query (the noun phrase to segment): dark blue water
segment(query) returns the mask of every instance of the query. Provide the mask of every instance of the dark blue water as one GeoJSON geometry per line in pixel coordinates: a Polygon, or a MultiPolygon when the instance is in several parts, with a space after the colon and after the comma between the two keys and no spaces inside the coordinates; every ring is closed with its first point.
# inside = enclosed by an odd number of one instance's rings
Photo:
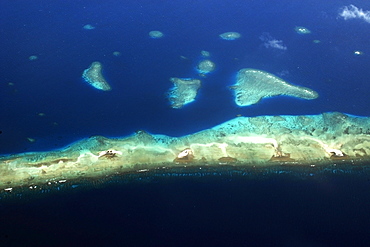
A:
{"type": "MultiPolygon", "coordinates": [[[[360,19],[345,20],[337,17],[342,7],[351,4],[370,11],[370,3],[363,1],[295,1],[291,0],[273,1],[232,0],[176,1],[88,1],[2,0],[0,7],[0,154],[61,148],[74,141],[94,135],[113,137],[131,135],[135,130],[143,129],[149,132],[177,136],[188,134],[215,126],[240,114],[247,116],[289,114],[318,114],[328,111],[338,111],[356,115],[369,116],[370,68],[369,23],[360,19]],[[234,84],[237,71],[243,68],[255,68],[279,75],[288,82],[314,89],[321,97],[311,101],[285,97],[266,98],[258,104],[247,107],[237,107],[234,102],[233,92],[227,87],[234,84]],[[199,77],[194,68],[201,58],[201,50],[209,51],[217,67],[216,71],[205,78],[195,102],[180,109],[171,109],[166,94],[171,87],[170,77],[199,77]],[[104,67],[103,73],[112,87],[112,92],[97,91],[81,79],[82,72],[94,61],[100,61],[104,67]],[[265,33],[283,42],[287,50],[266,48],[260,38],[265,33]],[[242,33],[241,39],[231,41],[221,40],[217,35],[229,31],[242,33]],[[166,35],[161,39],[149,39],[148,32],[159,29],[166,35]],[[312,34],[300,35],[294,31],[295,26],[303,26],[311,30],[312,34]],[[93,30],[82,29],[85,24],[96,26],[93,30]],[[38,56],[37,60],[29,61],[31,55],[38,56]],[[116,51],[122,53],[118,58],[112,54],[116,51]],[[353,51],[361,51],[363,55],[355,55],[353,51]],[[36,142],[29,142],[26,138],[34,138],[36,142]],[[317,45],[313,40],[321,40],[317,45]]],[[[298,180],[290,178],[260,180],[233,179],[229,177],[213,178],[161,180],[154,182],[116,185],[74,192],[68,191],[10,203],[1,202],[0,219],[0,246],[271,246],[369,246],[368,232],[370,219],[369,175],[358,177],[332,177],[319,181],[298,180]]]]}
{"type": "Polygon", "coordinates": [[[361,177],[328,176],[323,180],[310,179],[302,180],[286,176],[259,180],[227,177],[185,178],[180,177],[159,179],[146,183],[131,183],[124,185],[110,185],[104,188],[74,192],[70,190],[42,198],[0,204],[0,243],[4,246],[171,246],[307,246],[319,247],[324,246],[368,246],[370,239],[368,233],[370,218],[369,208],[370,200],[368,192],[370,188],[369,178],[361,177]]]}
{"type": "MultiPolygon", "coordinates": [[[[288,114],[317,114],[328,111],[339,111],[356,115],[368,116],[370,112],[368,95],[369,89],[369,44],[367,36],[370,24],[360,19],[346,20],[337,17],[340,10],[348,2],[324,3],[317,1],[308,1],[301,3],[285,0],[275,4],[265,1],[170,1],[127,1],[123,3],[111,0],[103,3],[82,1],[64,1],[59,3],[43,1],[4,1],[0,3],[1,38],[0,113],[0,153],[45,150],[63,147],[76,140],[94,135],[121,136],[132,134],[135,130],[143,129],[149,132],[180,136],[215,126],[240,114],[246,116],[288,114]],[[238,70],[249,67],[280,75],[289,82],[312,88],[321,95],[318,99],[311,101],[282,97],[266,99],[256,105],[242,108],[235,106],[233,92],[227,87],[235,83],[235,76],[238,70]],[[166,94],[172,86],[169,77],[198,77],[194,68],[200,59],[200,50],[209,51],[217,67],[216,71],[205,79],[196,101],[179,110],[170,109],[166,94]],[[113,88],[109,93],[95,90],[81,79],[81,73],[94,61],[100,61],[104,67],[103,73],[113,88]],[[265,33],[278,40],[282,40],[287,50],[266,48],[259,37],[265,33]],[[238,41],[224,41],[217,36],[225,31],[237,31],[243,35],[238,41]],[[152,30],[159,30],[166,34],[164,38],[156,40],[149,38],[148,33],[152,30]],[[312,34],[300,35],[294,31],[294,26],[304,26],[311,30],[312,34]],[[96,28],[92,30],[82,29],[87,23],[96,28]],[[28,61],[30,55],[38,55],[38,60],[28,61]],[[353,54],[356,50],[364,52],[360,57],[353,54]],[[31,144],[26,138],[32,138],[37,141],[31,144]],[[121,56],[115,57],[113,51],[119,51],[121,56]],[[37,115],[44,112],[43,118],[37,115]],[[315,44],[316,39],[322,42],[315,44]],[[180,56],[189,58],[184,60],[180,56]]],[[[370,5],[359,0],[358,7],[370,9],[370,5]]]]}

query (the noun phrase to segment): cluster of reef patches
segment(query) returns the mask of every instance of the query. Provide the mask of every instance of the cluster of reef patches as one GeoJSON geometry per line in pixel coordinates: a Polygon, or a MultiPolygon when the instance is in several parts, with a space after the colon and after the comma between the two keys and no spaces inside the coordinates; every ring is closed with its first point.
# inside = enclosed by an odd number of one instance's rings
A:
{"type": "MultiPolygon", "coordinates": [[[[276,76],[264,71],[256,69],[247,68],[238,70],[236,84],[230,87],[235,91],[235,103],[239,106],[247,106],[258,103],[261,99],[281,95],[285,95],[305,99],[314,99],[318,97],[318,93],[311,89],[296,85],[291,84],[276,76]]],[[[168,98],[172,108],[178,109],[194,101],[201,86],[202,82],[196,78],[187,78],[173,77],[169,79],[173,83],[173,87],[168,91],[168,98]]],[[[82,76],[84,80],[97,89],[105,91],[110,91],[111,87],[102,75],[102,64],[97,61],[92,63],[90,67],[84,71],[82,76]]],[[[202,50],[201,53],[201,58],[195,68],[198,73],[198,76],[204,78],[209,74],[215,71],[217,65],[210,59],[211,55],[210,52],[202,50]]],[[[269,38],[263,38],[266,47],[271,47],[286,50],[286,46],[282,45],[282,41],[269,38]]],[[[226,32],[219,35],[222,40],[236,40],[241,38],[241,34],[237,32],[226,32]]],[[[149,32],[149,38],[158,39],[165,37],[162,31],[154,30],[149,32]]],[[[308,34],[312,32],[303,26],[298,26],[294,30],[300,34],[308,34]]],[[[96,28],[86,24],[83,28],[90,30],[96,28]]],[[[115,56],[121,56],[120,52],[116,51],[112,53],[115,56]]],[[[184,56],[179,56],[183,59],[189,59],[184,56]]]]}

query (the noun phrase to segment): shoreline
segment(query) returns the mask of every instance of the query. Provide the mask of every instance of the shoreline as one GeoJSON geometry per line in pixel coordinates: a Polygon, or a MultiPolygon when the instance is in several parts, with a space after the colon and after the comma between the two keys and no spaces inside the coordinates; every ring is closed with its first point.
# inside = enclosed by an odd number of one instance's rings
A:
{"type": "Polygon", "coordinates": [[[52,184],[87,179],[97,179],[118,174],[130,174],[144,172],[160,168],[214,167],[216,169],[223,166],[242,167],[265,167],[286,165],[291,166],[316,166],[331,165],[342,162],[354,165],[365,163],[370,160],[370,118],[354,116],[334,112],[317,115],[297,116],[278,116],[238,117],[212,128],[182,137],[172,137],[161,135],[154,135],[138,130],[134,135],[121,138],[108,138],[96,136],[78,141],[63,149],[46,152],[35,152],[15,154],[0,157],[0,190],[10,192],[19,187],[47,186],[52,184]]]}

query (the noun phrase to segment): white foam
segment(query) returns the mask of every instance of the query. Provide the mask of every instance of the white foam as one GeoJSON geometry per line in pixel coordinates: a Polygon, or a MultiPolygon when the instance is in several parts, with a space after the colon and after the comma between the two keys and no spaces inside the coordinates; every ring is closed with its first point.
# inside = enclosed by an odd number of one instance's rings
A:
{"type": "Polygon", "coordinates": [[[272,39],[274,40],[270,40],[264,43],[264,46],[267,48],[274,48],[282,50],[287,50],[287,47],[284,45],[282,40],[280,40],[272,39]]]}
{"type": "Polygon", "coordinates": [[[260,41],[261,39],[264,43],[264,46],[267,48],[273,48],[283,50],[287,50],[287,47],[284,45],[282,40],[278,40],[273,38],[269,33],[263,33],[260,37],[260,41]]]}
{"type": "Polygon", "coordinates": [[[350,6],[344,6],[341,13],[339,13],[339,16],[343,18],[344,20],[353,19],[361,19],[369,23],[370,23],[370,11],[365,11],[353,5],[348,5],[350,6]]]}

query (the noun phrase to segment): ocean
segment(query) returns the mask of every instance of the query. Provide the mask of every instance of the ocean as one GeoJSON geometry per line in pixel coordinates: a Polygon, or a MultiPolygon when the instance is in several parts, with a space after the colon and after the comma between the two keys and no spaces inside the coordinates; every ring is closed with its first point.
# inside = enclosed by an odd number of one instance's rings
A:
{"type": "MultiPolygon", "coordinates": [[[[192,134],[213,127],[238,116],[291,115],[309,115],[327,112],[339,112],[366,117],[370,116],[369,54],[370,3],[362,0],[353,1],[285,0],[279,1],[227,0],[179,1],[154,0],[122,1],[114,0],[98,1],[72,0],[63,1],[27,0],[7,1],[0,2],[0,68],[0,155],[58,150],[82,139],[97,135],[113,138],[133,135],[137,130],[176,137],[192,134]],[[286,96],[264,98],[257,104],[241,107],[236,104],[231,86],[235,84],[238,71],[244,68],[251,68],[268,72],[292,84],[310,88],[320,94],[317,99],[307,100],[286,96]],[[178,109],[171,108],[168,93],[173,86],[172,77],[201,79],[202,84],[194,101],[178,109]],[[96,60],[103,65],[102,74],[113,90],[109,91],[98,90],[82,79],[82,73],[96,60]],[[215,71],[203,76],[195,68],[203,58],[201,51],[210,52],[208,59],[215,63],[215,71]],[[226,32],[236,32],[242,35],[234,40],[221,39],[219,35],[226,32]],[[164,37],[152,39],[148,33],[154,30],[162,31],[164,37]],[[297,32],[296,27],[303,27],[311,32],[306,34],[297,32]]],[[[315,179],[298,179],[294,176],[261,178],[234,177],[229,175],[200,177],[195,179],[183,178],[158,178],[145,182],[136,180],[131,183],[114,182],[96,187],[89,185],[80,190],[65,190],[0,202],[0,246],[266,246],[367,246],[370,217],[369,173],[315,179]]]]}

